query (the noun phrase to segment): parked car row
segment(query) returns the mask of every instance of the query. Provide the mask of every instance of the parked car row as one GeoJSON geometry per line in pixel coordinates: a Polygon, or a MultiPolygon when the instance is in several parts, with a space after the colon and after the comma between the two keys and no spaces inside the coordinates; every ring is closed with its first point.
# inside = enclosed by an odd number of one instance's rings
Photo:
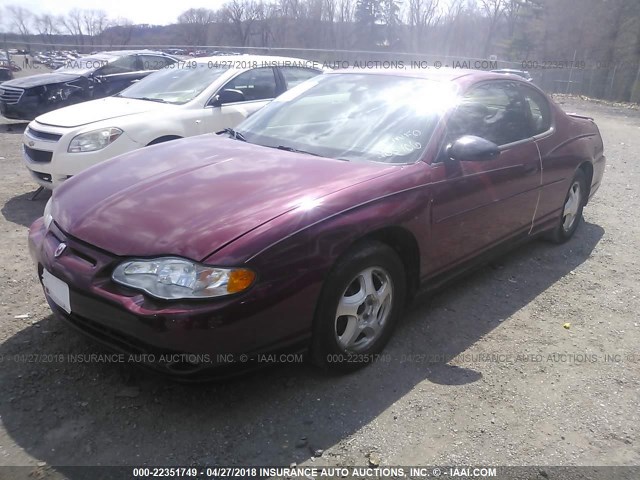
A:
{"type": "Polygon", "coordinates": [[[64,106],[115,94],[152,72],[177,61],[176,59],[161,52],[143,50],[135,51],[131,50],[106,52],[82,58],[70,60],[57,70],[53,72],[14,79],[0,84],[0,113],[8,119],[31,120],[42,114],[64,106]]]}
{"type": "Polygon", "coordinates": [[[131,353],[172,353],[168,360],[147,361],[146,365],[184,379],[205,379],[232,360],[241,368],[257,365],[260,353],[305,349],[313,362],[328,369],[351,370],[375,360],[389,340],[406,304],[420,292],[431,290],[512,245],[544,235],[556,242],[566,242],[577,231],[584,207],[601,185],[605,164],[602,139],[593,119],[566,114],[534,85],[517,75],[456,70],[317,71],[290,67],[283,58],[268,57],[269,67],[214,69],[206,58],[189,69],[162,69],[112,97],[65,108],[43,115],[30,124],[24,136],[26,164],[41,184],[56,187],[43,215],[29,229],[29,247],[51,309],[65,321],[116,350],[131,353]]]}
{"type": "Polygon", "coordinates": [[[80,57],[80,54],[76,51],[69,51],[65,50],[63,51],[56,51],[38,52],[33,55],[33,62],[36,64],[41,64],[53,69],[60,68],[70,61],[72,61],[80,57]]]}
{"type": "Polygon", "coordinates": [[[11,80],[15,77],[14,76],[12,69],[8,65],[1,63],[0,64],[0,82],[11,80]]]}
{"type": "MultiPolygon", "coordinates": [[[[13,73],[21,70],[22,69],[3,52],[0,52],[0,68],[8,72],[4,76],[10,75],[13,79],[13,73]]],[[[6,78],[0,77],[0,82],[6,80],[6,78]]]]}
{"type": "Polygon", "coordinates": [[[167,54],[179,56],[201,57],[214,56],[239,55],[241,54],[237,52],[229,52],[213,50],[209,49],[205,50],[199,50],[179,49],[176,48],[172,49],[168,49],[162,50],[167,54]]]}
{"type": "Polygon", "coordinates": [[[321,70],[284,65],[297,59],[246,56],[238,67],[255,64],[255,68],[236,68],[218,57],[210,57],[190,61],[187,67],[175,68],[164,68],[115,95],[56,110],[41,116],[29,124],[24,137],[25,163],[35,181],[46,188],[53,188],[84,169],[118,155],[143,147],[181,138],[217,131],[234,126],[283,92],[307,79],[320,74],[321,70]]]}

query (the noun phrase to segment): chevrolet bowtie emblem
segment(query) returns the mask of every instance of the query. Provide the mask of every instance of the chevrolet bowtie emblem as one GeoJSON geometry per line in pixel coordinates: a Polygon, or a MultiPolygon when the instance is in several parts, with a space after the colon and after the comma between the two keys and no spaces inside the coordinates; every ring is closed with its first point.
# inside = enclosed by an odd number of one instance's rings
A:
{"type": "Polygon", "coordinates": [[[28,144],[31,148],[32,147],[35,145],[35,142],[31,141],[29,141],[28,144]]]}
{"type": "Polygon", "coordinates": [[[60,243],[56,249],[54,253],[54,257],[57,258],[64,252],[67,246],[65,243],[60,243]]]}

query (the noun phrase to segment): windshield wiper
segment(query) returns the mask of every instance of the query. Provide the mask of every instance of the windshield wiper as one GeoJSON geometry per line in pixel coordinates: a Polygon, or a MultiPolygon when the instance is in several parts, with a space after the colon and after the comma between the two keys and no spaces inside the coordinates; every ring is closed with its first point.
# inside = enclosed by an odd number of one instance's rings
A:
{"type": "Polygon", "coordinates": [[[117,94],[119,95],[114,95],[114,97],[118,97],[127,98],[133,100],[145,100],[149,102],[168,103],[170,103],[165,100],[160,99],[162,98],[141,97],[126,97],[123,95],[117,94]]]}
{"type": "Polygon", "coordinates": [[[293,147],[282,145],[278,145],[277,147],[273,147],[278,149],[295,153],[299,153],[306,154],[314,156],[323,156],[318,154],[298,149],[297,149],[293,147]]]}
{"type": "Polygon", "coordinates": [[[162,103],[168,103],[167,101],[159,98],[143,97],[124,97],[122,98],[140,99],[138,100],[152,101],[162,103]]]}
{"type": "Polygon", "coordinates": [[[231,128],[226,128],[222,130],[215,133],[218,135],[226,133],[230,135],[231,135],[232,138],[245,142],[247,141],[244,136],[240,133],[231,128]]]}

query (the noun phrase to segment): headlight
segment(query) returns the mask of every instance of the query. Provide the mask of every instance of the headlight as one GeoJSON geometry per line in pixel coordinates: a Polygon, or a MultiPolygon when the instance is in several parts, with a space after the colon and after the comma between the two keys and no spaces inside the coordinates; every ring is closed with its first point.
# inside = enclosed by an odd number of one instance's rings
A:
{"type": "Polygon", "coordinates": [[[52,207],[52,198],[50,198],[47,202],[45,206],[43,216],[45,229],[48,230],[50,226],[53,221],[53,218],[51,213],[52,207]]]}
{"type": "Polygon", "coordinates": [[[204,298],[218,297],[240,292],[249,288],[253,283],[256,277],[254,272],[245,268],[220,268],[202,265],[185,259],[172,257],[145,260],[141,259],[126,261],[117,266],[112,275],[112,279],[117,283],[146,292],[152,296],[163,299],[204,298]]]}
{"type": "Polygon", "coordinates": [[[97,130],[81,134],[73,138],[68,148],[68,152],[72,153],[96,151],[106,147],[117,139],[123,132],[120,128],[113,127],[97,130]]]}

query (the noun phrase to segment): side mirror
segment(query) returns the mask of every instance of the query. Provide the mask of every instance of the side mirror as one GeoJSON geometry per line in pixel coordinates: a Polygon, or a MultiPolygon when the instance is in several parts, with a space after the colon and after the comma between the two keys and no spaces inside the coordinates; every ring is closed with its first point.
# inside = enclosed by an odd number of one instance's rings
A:
{"type": "Polygon", "coordinates": [[[234,89],[224,89],[217,94],[210,103],[211,106],[218,107],[224,104],[242,102],[246,100],[244,93],[242,91],[234,89]]]}
{"type": "Polygon", "coordinates": [[[483,161],[490,160],[497,157],[500,153],[499,147],[495,143],[480,137],[470,135],[466,135],[459,138],[450,145],[447,149],[447,155],[449,159],[457,161],[483,161]]]}

